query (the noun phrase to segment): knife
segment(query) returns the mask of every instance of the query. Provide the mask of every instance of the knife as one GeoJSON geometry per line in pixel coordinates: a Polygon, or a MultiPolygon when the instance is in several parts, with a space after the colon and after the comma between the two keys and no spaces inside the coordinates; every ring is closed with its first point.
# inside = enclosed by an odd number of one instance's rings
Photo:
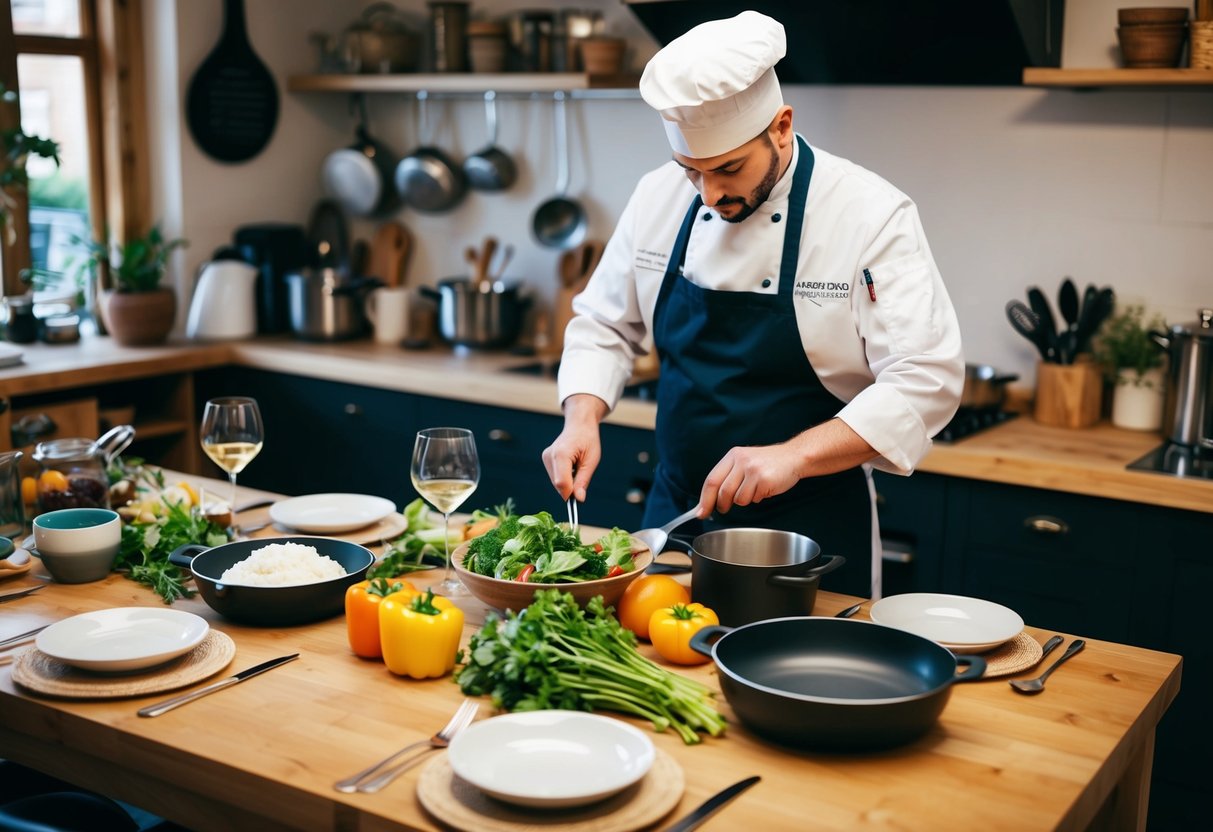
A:
{"type": "Polygon", "coordinates": [[[296,653],[267,661],[194,691],[137,710],[139,717],[154,717],[199,698],[234,685],[298,658],[300,654],[296,653]]]}
{"type": "Polygon", "coordinates": [[[41,584],[26,589],[0,595],[0,603],[29,595],[42,589],[45,588],[46,584],[41,584]]]}
{"type": "Polygon", "coordinates": [[[753,776],[736,783],[722,790],[668,828],[665,832],[687,832],[698,827],[710,817],[723,808],[727,803],[762,779],[758,776],[753,776]]]}

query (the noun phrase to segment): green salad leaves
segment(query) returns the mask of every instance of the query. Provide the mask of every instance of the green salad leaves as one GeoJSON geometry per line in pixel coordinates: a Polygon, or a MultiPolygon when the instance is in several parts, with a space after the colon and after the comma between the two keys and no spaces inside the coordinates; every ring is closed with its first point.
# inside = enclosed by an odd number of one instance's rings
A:
{"type": "Polygon", "coordinates": [[[598,579],[635,570],[630,535],[616,527],[590,546],[582,543],[579,533],[565,524],[557,523],[547,511],[531,515],[508,514],[501,517],[497,526],[471,541],[464,567],[481,575],[507,580],[516,580],[531,565],[526,580],[537,583],[576,582],[598,579]]]}
{"type": "Polygon", "coordinates": [[[180,546],[199,543],[212,547],[226,543],[228,539],[226,531],[205,518],[199,509],[166,502],[164,514],[150,522],[132,521],[123,527],[120,548],[113,568],[131,579],[149,586],[169,605],[181,597],[192,597],[194,591],[185,587],[186,573],[169,561],[169,555],[180,546]]]}

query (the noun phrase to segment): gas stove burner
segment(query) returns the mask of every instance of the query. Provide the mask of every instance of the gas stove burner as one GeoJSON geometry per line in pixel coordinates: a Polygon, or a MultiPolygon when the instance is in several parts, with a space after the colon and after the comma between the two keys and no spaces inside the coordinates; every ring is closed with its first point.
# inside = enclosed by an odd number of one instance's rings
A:
{"type": "Polygon", "coordinates": [[[1213,479],[1213,451],[1184,445],[1168,441],[1128,465],[1126,469],[1167,474],[1175,476],[1208,479],[1213,479]]]}
{"type": "Polygon", "coordinates": [[[1002,410],[997,407],[989,408],[960,408],[952,419],[934,438],[939,442],[952,442],[972,435],[988,428],[998,425],[1015,418],[1018,414],[1002,410]]]}

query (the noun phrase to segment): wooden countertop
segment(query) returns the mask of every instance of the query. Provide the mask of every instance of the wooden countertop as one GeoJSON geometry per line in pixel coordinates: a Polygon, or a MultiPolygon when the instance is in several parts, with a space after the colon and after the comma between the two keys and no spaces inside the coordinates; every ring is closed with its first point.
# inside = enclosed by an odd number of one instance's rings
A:
{"type": "MultiPolygon", "coordinates": [[[[74,345],[28,345],[24,365],[0,370],[0,396],[19,395],[218,366],[231,363],[305,376],[549,414],[560,414],[553,381],[537,376],[503,372],[506,368],[533,363],[539,359],[505,353],[437,348],[421,351],[408,351],[364,341],[323,344],[304,343],[284,336],[227,344],[180,344],[148,348],[123,348],[108,338],[87,338],[74,345]]],[[[1120,430],[1104,424],[1089,429],[1073,430],[1044,426],[1027,415],[952,444],[937,443],[919,467],[921,471],[1213,513],[1213,481],[1128,470],[1124,467],[1162,443],[1157,434],[1120,430]]],[[[608,419],[608,423],[645,429],[655,426],[655,403],[623,399],[608,419]]]]}
{"type": "MultiPolygon", "coordinates": [[[[134,711],[169,694],[118,700],[51,700],[15,687],[8,667],[0,666],[0,742],[5,757],[134,803],[195,830],[437,829],[414,795],[420,766],[377,795],[340,795],[330,784],[407,743],[431,735],[463,698],[449,678],[417,682],[393,676],[380,664],[351,655],[342,618],[290,628],[250,628],[229,623],[196,598],[175,606],[201,615],[235,640],[238,653],[224,676],[285,653],[302,652],[300,660],[154,719],[139,719],[134,711]]],[[[720,700],[730,724],[726,736],[685,747],[673,733],[650,734],[657,746],[676,760],[686,775],[686,792],[670,817],[680,817],[726,784],[757,773],[764,779],[704,827],[803,830],[809,817],[815,830],[929,830],[966,828],[1010,831],[1144,828],[1155,727],[1179,689],[1180,657],[1091,639],[1087,647],[1051,679],[1046,693],[1033,697],[1017,695],[1000,679],[956,685],[935,727],[921,740],[891,751],[846,754],[797,751],[765,743],[748,732],[720,700]]],[[[151,591],[115,574],[101,582],[71,586],[51,583],[43,592],[5,604],[0,639],[83,611],[119,606],[158,606],[151,591]]],[[[821,592],[814,612],[831,615],[856,599],[821,592]]],[[[486,610],[472,599],[460,600],[469,620],[463,643],[483,619],[486,610]]],[[[28,575],[3,582],[4,593],[45,580],[39,563],[28,575]]],[[[719,690],[714,666],[677,669],[719,690]]],[[[421,586],[441,576],[427,574],[413,581],[421,586]]],[[[1051,633],[1028,628],[1040,642],[1051,633]]],[[[480,718],[490,715],[485,699],[480,718]]]]}

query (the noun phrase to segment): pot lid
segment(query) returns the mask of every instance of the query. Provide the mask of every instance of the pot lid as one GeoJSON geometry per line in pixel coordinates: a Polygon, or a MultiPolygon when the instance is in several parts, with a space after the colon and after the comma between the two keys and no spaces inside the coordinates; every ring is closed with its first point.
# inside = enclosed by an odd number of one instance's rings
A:
{"type": "Polygon", "coordinates": [[[1197,310],[1197,320],[1193,322],[1171,325],[1170,331],[1172,335],[1188,336],[1200,340],[1213,340],[1213,308],[1204,307],[1197,310]]]}

